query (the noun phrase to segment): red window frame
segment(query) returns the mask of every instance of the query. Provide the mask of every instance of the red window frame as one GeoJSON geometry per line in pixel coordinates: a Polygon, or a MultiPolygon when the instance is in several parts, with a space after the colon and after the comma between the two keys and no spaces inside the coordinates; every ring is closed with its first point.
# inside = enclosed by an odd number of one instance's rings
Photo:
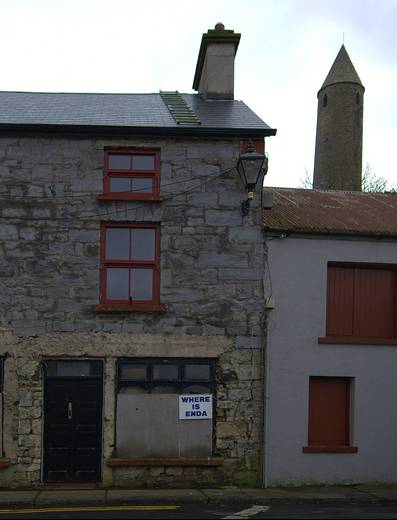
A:
{"type": "MultiPolygon", "coordinates": [[[[112,311],[122,310],[162,311],[166,309],[160,303],[160,225],[156,223],[114,223],[101,223],[100,254],[100,303],[95,310],[100,311],[112,311]],[[106,259],[106,233],[109,228],[144,229],[153,229],[155,232],[155,252],[153,261],[145,260],[138,260],[106,259]],[[148,268],[153,269],[153,276],[152,299],[150,300],[119,300],[109,299],[107,296],[107,268],[122,267],[130,269],[137,268],[148,268]]],[[[129,242],[129,251],[132,245],[129,242]]],[[[131,233],[128,240],[131,241],[131,233]]]]}
{"type": "Polygon", "coordinates": [[[142,148],[120,148],[110,149],[104,149],[104,166],[103,189],[103,194],[97,196],[98,199],[107,200],[159,200],[160,196],[159,184],[160,176],[160,150],[156,149],[142,148]],[[127,169],[111,169],[109,166],[109,155],[150,155],[154,157],[154,170],[127,169]],[[152,179],[153,187],[152,192],[114,192],[110,191],[110,178],[148,178],[152,179]]]}
{"type": "Polygon", "coordinates": [[[240,140],[240,152],[244,152],[247,146],[251,144],[254,146],[256,152],[262,154],[266,153],[265,152],[265,143],[264,139],[253,139],[249,140],[240,140]]]}
{"type": "Polygon", "coordinates": [[[350,438],[350,408],[351,378],[345,377],[320,377],[312,376],[309,380],[309,408],[308,431],[308,446],[303,448],[303,452],[308,453],[355,453],[359,450],[351,445],[350,438]]]}
{"type": "Polygon", "coordinates": [[[397,266],[388,264],[338,263],[329,261],[327,275],[326,336],[318,339],[320,343],[380,344],[389,345],[397,345],[397,266]]]}

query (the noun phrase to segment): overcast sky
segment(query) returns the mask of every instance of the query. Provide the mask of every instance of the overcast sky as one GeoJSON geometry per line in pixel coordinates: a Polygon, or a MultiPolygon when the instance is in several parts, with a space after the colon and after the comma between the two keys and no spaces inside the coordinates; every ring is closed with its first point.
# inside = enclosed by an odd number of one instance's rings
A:
{"type": "Polygon", "coordinates": [[[236,59],[235,78],[235,99],[241,99],[267,123],[278,130],[275,137],[268,138],[269,172],[265,185],[299,187],[307,169],[312,176],[313,166],[317,101],[317,92],[325,78],[342,43],[343,35],[346,48],[365,87],[363,168],[367,161],[376,175],[387,178],[391,184],[397,184],[394,161],[397,144],[397,44],[396,40],[397,0],[138,0],[0,0],[0,35],[1,61],[0,90],[66,92],[157,92],[161,89],[191,92],[198,51],[202,34],[219,21],[242,35],[236,59]]]}

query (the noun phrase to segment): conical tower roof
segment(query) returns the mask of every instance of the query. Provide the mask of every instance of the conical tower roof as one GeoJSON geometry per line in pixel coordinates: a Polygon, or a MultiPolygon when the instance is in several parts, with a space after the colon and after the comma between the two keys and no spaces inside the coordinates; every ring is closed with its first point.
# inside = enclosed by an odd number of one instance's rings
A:
{"type": "Polygon", "coordinates": [[[356,83],[364,88],[360,79],[352,63],[343,43],[326,78],[320,90],[320,91],[326,87],[332,84],[339,83],[356,83]]]}

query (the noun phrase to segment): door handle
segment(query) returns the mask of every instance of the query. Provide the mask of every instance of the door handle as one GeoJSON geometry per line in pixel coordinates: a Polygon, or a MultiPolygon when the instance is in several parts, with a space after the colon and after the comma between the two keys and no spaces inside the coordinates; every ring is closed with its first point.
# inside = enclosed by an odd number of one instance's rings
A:
{"type": "Polygon", "coordinates": [[[72,419],[73,411],[72,402],[68,402],[68,420],[71,420],[72,419]]]}

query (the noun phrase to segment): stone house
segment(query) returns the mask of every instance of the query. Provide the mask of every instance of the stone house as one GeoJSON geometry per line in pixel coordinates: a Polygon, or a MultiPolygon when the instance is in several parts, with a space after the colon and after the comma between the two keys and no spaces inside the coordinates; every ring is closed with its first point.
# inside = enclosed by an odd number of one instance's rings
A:
{"type": "Polygon", "coordinates": [[[260,197],[253,198],[247,216],[242,216],[240,204],[247,196],[235,168],[243,146],[251,140],[261,152],[265,138],[276,133],[240,101],[233,100],[234,58],[241,36],[218,25],[203,36],[193,86],[198,93],[163,92],[152,94],[80,94],[0,92],[0,265],[1,426],[0,486],[5,487],[41,486],[49,482],[94,482],[100,485],[134,487],[208,485],[239,483],[254,484],[260,481],[263,437],[264,249],[260,197]],[[207,413],[182,420],[181,395],[190,397],[189,408],[207,413]]]}
{"type": "Polygon", "coordinates": [[[397,194],[361,193],[361,171],[363,98],[364,88],[343,45],[318,95],[318,117],[313,190],[274,188],[267,190],[268,209],[264,215],[267,250],[267,308],[266,383],[265,484],[270,486],[314,484],[397,483],[397,426],[394,389],[397,366],[397,265],[397,194]]]}

